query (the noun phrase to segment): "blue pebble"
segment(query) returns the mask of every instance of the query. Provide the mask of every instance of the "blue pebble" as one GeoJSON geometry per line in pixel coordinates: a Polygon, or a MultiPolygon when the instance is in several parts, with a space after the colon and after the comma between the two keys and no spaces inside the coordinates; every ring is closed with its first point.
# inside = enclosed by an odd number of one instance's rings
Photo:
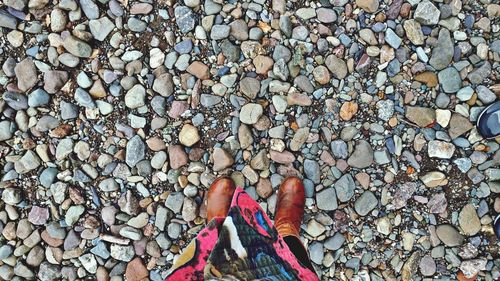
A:
{"type": "Polygon", "coordinates": [[[189,39],[185,39],[187,40],[184,40],[175,45],[174,50],[180,54],[187,54],[191,52],[193,45],[192,41],[189,39]]]}
{"type": "Polygon", "coordinates": [[[377,33],[383,31],[386,27],[386,25],[384,23],[379,22],[375,23],[372,27],[372,31],[377,33]]]}
{"type": "Polygon", "coordinates": [[[469,14],[465,17],[464,21],[464,25],[467,29],[471,29],[475,20],[473,15],[469,14]]]}
{"type": "Polygon", "coordinates": [[[462,148],[466,148],[470,147],[470,142],[466,139],[462,137],[459,137],[453,140],[453,144],[462,148]]]}
{"type": "Polygon", "coordinates": [[[395,152],[395,144],[391,135],[390,137],[386,138],[386,146],[388,150],[391,154],[394,154],[395,152]]]}
{"type": "Polygon", "coordinates": [[[422,32],[425,36],[427,36],[431,34],[432,30],[430,27],[426,26],[422,26],[421,28],[422,32]]]}
{"type": "Polygon", "coordinates": [[[39,46],[34,46],[26,50],[26,54],[29,56],[34,57],[38,54],[39,48],[39,46]]]}
{"type": "Polygon", "coordinates": [[[431,141],[429,140],[434,140],[436,136],[436,135],[435,131],[431,128],[423,128],[422,131],[426,140],[431,141]]]}
{"type": "Polygon", "coordinates": [[[400,72],[400,63],[397,59],[393,59],[388,65],[387,70],[387,74],[388,72],[389,77],[392,77],[396,75],[400,72]]]}

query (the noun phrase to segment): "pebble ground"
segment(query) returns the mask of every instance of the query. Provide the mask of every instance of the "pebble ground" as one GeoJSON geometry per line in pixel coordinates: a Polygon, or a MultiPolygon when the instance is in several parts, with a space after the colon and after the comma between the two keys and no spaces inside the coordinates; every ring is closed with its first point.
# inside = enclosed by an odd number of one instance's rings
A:
{"type": "Polygon", "coordinates": [[[307,208],[302,227],[302,237],[321,280],[500,280],[500,244],[493,234],[492,221],[500,209],[500,140],[484,139],[474,126],[480,111],[500,96],[500,4],[490,0],[288,0],[2,0],[0,6],[0,280],[162,280],[181,251],[206,222],[205,199],[209,185],[219,175],[231,175],[273,218],[277,188],[284,177],[297,174],[305,179],[307,208]]]}

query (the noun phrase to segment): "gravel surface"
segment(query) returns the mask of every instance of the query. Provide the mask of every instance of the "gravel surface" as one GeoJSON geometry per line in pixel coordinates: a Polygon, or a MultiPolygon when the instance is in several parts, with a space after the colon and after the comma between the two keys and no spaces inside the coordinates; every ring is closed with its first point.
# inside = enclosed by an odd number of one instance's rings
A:
{"type": "Polygon", "coordinates": [[[500,246],[493,233],[492,220],[500,210],[500,141],[482,139],[474,125],[481,110],[500,96],[500,5],[490,0],[312,0],[138,0],[5,0],[0,3],[0,198],[0,280],[162,280],[183,248],[206,222],[205,200],[210,183],[219,175],[230,175],[273,217],[279,183],[289,174],[303,177],[307,195],[302,237],[321,280],[500,280],[500,246]]]}

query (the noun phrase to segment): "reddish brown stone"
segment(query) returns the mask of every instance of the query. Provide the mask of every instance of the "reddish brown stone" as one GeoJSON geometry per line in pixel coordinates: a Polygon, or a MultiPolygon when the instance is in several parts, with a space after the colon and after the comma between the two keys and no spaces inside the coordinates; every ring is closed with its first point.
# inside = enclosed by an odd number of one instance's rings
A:
{"type": "Polygon", "coordinates": [[[142,261],[139,257],[136,257],[136,258],[129,262],[127,265],[125,274],[126,280],[131,281],[139,281],[145,279],[149,276],[149,272],[142,261]]]}

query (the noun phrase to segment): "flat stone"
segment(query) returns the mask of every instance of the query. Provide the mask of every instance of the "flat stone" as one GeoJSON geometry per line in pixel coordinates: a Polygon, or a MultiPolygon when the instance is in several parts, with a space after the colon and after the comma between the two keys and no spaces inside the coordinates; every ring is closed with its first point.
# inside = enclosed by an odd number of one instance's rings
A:
{"type": "Polygon", "coordinates": [[[344,60],[341,59],[334,55],[330,55],[326,58],[325,63],[328,69],[332,72],[333,76],[334,77],[338,79],[342,79],[346,77],[348,72],[347,65],[344,60]]]}
{"type": "Polygon", "coordinates": [[[240,91],[246,96],[251,99],[255,99],[260,91],[260,84],[259,80],[256,79],[251,77],[246,77],[241,80],[239,84],[240,88],[240,91]]]}
{"type": "Polygon", "coordinates": [[[438,22],[440,18],[440,12],[438,8],[431,2],[427,0],[424,0],[418,4],[414,14],[415,21],[416,20],[422,24],[427,25],[436,25],[438,22]]]}
{"type": "Polygon", "coordinates": [[[435,110],[431,108],[412,106],[408,106],[407,108],[406,106],[406,111],[405,116],[413,123],[414,123],[420,127],[426,127],[434,123],[436,116],[435,110]]]}
{"type": "Polygon", "coordinates": [[[354,180],[350,174],[344,174],[340,179],[336,181],[334,185],[336,192],[337,198],[342,202],[346,202],[350,200],[354,195],[355,185],[354,180]]]}
{"type": "Polygon", "coordinates": [[[140,281],[147,278],[149,275],[149,271],[146,267],[142,261],[140,257],[136,257],[128,263],[126,269],[125,274],[126,280],[133,281],[140,281]]]}
{"type": "Polygon", "coordinates": [[[181,145],[172,145],[168,147],[169,163],[172,169],[178,169],[188,163],[188,159],[187,155],[181,145]]]}
{"type": "Polygon", "coordinates": [[[429,62],[435,69],[440,70],[445,68],[449,65],[452,60],[454,52],[454,44],[451,38],[450,33],[447,29],[444,28],[440,30],[438,38],[436,45],[433,49],[431,57],[429,62]]]}
{"type": "Polygon", "coordinates": [[[325,232],[326,228],[320,223],[314,219],[311,219],[308,223],[306,229],[307,234],[308,234],[313,237],[317,237],[323,233],[325,232]]]}
{"type": "Polygon", "coordinates": [[[366,191],[355,201],[354,206],[355,210],[359,215],[364,216],[365,216],[371,211],[378,205],[378,201],[374,194],[370,191],[366,191]]]}
{"type": "Polygon", "coordinates": [[[127,142],[126,151],[126,162],[130,167],[134,167],[137,163],[144,159],[145,155],[145,145],[140,136],[137,135],[133,137],[127,142]]]}
{"type": "Polygon", "coordinates": [[[0,13],[0,27],[3,27],[11,29],[16,29],[17,27],[17,21],[15,17],[13,17],[9,14],[3,10],[1,10],[0,13]]]}
{"type": "Polygon", "coordinates": [[[438,79],[443,91],[447,93],[455,93],[461,89],[462,85],[462,80],[458,71],[453,67],[450,67],[443,70],[441,70],[438,74],[438,79]]]}
{"type": "Polygon", "coordinates": [[[230,32],[230,26],[226,25],[214,25],[211,30],[210,35],[212,40],[220,40],[228,37],[230,32]]]}
{"type": "Polygon", "coordinates": [[[102,18],[94,20],[90,20],[89,23],[89,27],[91,32],[95,39],[100,41],[104,41],[109,34],[115,27],[114,23],[107,17],[102,17],[102,18]]]}
{"type": "Polygon", "coordinates": [[[209,78],[209,74],[210,75],[208,66],[207,66],[203,63],[199,61],[195,61],[191,63],[186,70],[191,74],[198,78],[198,79],[205,80],[209,78]]]}
{"type": "Polygon", "coordinates": [[[337,20],[337,16],[334,10],[333,9],[325,8],[320,8],[316,10],[317,19],[321,22],[326,23],[331,23],[336,21],[337,20]]]}
{"type": "Polygon", "coordinates": [[[438,237],[446,246],[453,247],[459,246],[463,243],[464,239],[464,237],[451,225],[447,224],[443,224],[436,227],[436,233],[438,237]]]}
{"type": "Polygon", "coordinates": [[[69,77],[68,72],[64,71],[51,70],[44,73],[44,88],[48,93],[53,94],[60,90],[66,83],[68,81],[69,77]]]}
{"type": "Polygon", "coordinates": [[[434,187],[443,186],[449,183],[446,177],[442,172],[436,171],[431,171],[420,177],[421,181],[425,184],[425,186],[433,188],[434,187]]]}
{"type": "Polygon", "coordinates": [[[190,124],[185,124],[179,133],[179,142],[185,146],[190,147],[197,143],[200,139],[200,137],[197,128],[190,124]]]}
{"type": "Polygon", "coordinates": [[[92,0],[79,0],[80,6],[87,17],[89,19],[97,19],[99,16],[99,9],[95,2],[92,0]]]}
{"type": "Polygon", "coordinates": [[[37,206],[33,206],[30,211],[29,216],[28,214],[28,219],[32,224],[37,225],[45,225],[49,217],[49,210],[46,208],[41,207],[37,206]]]}
{"type": "Polygon", "coordinates": [[[241,108],[240,113],[240,119],[243,123],[251,125],[257,123],[257,122],[262,115],[263,113],[263,109],[261,105],[256,103],[248,103],[241,108]]]}
{"type": "Polygon", "coordinates": [[[258,74],[267,75],[267,73],[272,67],[274,63],[273,59],[267,56],[259,55],[253,59],[253,64],[255,65],[256,73],[258,74]]]}
{"type": "Polygon", "coordinates": [[[426,255],[420,259],[419,266],[420,272],[425,276],[431,276],[435,274],[436,270],[436,264],[434,260],[430,255],[426,255]]]}
{"type": "Polygon", "coordinates": [[[234,163],[234,159],[233,159],[232,155],[225,150],[221,148],[215,147],[212,155],[213,159],[213,170],[217,172],[229,167],[234,163]]]}
{"type": "Polygon", "coordinates": [[[373,150],[371,146],[367,141],[363,140],[358,140],[356,144],[354,151],[348,159],[347,162],[349,166],[354,167],[360,169],[369,167],[373,162],[373,150]]]}
{"type": "Polygon", "coordinates": [[[177,6],[174,11],[175,19],[176,19],[176,23],[182,33],[187,33],[193,30],[195,26],[196,22],[196,17],[192,10],[189,8],[185,6],[177,6]]]}
{"type": "Polygon", "coordinates": [[[415,45],[423,45],[424,43],[424,35],[423,35],[420,23],[415,20],[411,19],[403,22],[403,26],[405,30],[407,36],[410,41],[415,45]]]}
{"type": "Polygon", "coordinates": [[[135,109],[141,107],[145,105],[145,97],[146,93],[144,88],[141,84],[136,84],[126,93],[125,98],[125,104],[128,108],[135,109]]]}
{"type": "Polygon", "coordinates": [[[477,234],[481,229],[481,222],[479,217],[477,214],[476,210],[473,205],[469,204],[466,204],[462,209],[459,214],[458,218],[460,227],[465,235],[469,236],[473,236],[477,234]]]}
{"type": "Polygon", "coordinates": [[[319,164],[315,161],[314,160],[306,159],[304,162],[304,172],[307,178],[317,184],[320,182],[320,176],[321,176],[320,172],[321,172],[319,164]]]}
{"type": "Polygon", "coordinates": [[[290,150],[294,151],[298,151],[306,141],[309,135],[310,128],[308,127],[304,127],[306,128],[299,128],[295,133],[290,143],[290,150]]]}
{"type": "Polygon", "coordinates": [[[377,11],[379,7],[379,0],[356,0],[356,5],[361,8],[368,13],[373,13],[377,11]]]}
{"type": "Polygon", "coordinates": [[[26,58],[17,64],[14,69],[15,75],[16,75],[18,88],[23,92],[27,91],[35,85],[38,81],[38,77],[37,70],[33,62],[30,58],[26,58]]]}
{"type": "Polygon", "coordinates": [[[69,226],[71,226],[75,224],[79,219],[81,215],[85,212],[85,208],[81,205],[70,206],[66,213],[65,218],[65,223],[69,226]]]}
{"type": "Polygon", "coordinates": [[[63,45],[66,50],[73,55],[77,57],[81,57],[86,58],[90,57],[92,53],[92,49],[90,45],[83,41],[71,35],[68,35],[63,41],[63,45]]]}
{"type": "Polygon", "coordinates": [[[341,247],[344,243],[346,241],[344,237],[341,233],[337,232],[335,235],[327,239],[324,244],[324,247],[329,250],[335,251],[341,248],[341,247]]]}
{"type": "Polygon", "coordinates": [[[472,124],[468,119],[459,114],[456,113],[451,116],[451,119],[449,123],[449,134],[452,139],[455,139],[471,130],[474,126],[472,124]]]}
{"type": "Polygon", "coordinates": [[[433,140],[428,143],[428,155],[431,157],[439,158],[444,159],[450,159],[453,155],[455,151],[455,146],[451,143],[443,141],[433,140]]]}
{"type": "Polygon", "coordinates": [[[336,192],[335,194],[335,189],[331,187],[328,187],[323,190],[317,193],[316,195],[316,199],[317,207],[322,210],[326,211],[330,211],[335,210],[338,208],[337,199],[336,192]]]}

